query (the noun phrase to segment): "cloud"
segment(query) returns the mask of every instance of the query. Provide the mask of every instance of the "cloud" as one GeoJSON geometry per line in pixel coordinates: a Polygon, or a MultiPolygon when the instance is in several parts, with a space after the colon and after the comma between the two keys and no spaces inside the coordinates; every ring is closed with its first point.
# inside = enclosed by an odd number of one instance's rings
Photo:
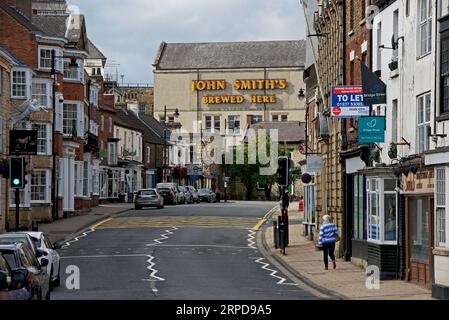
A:
{"type": "MultiPolygon", "coordinates": [[[[123,74],[125,82],[151,83],[153,79],[151,66],[158,47],[161,41],[172,42],[202,42],[303,39],[305,35],[305,25],[301,7],[298,0],[151,0],[77,0],[69,0],[69,4],[78,6],[81,12],[86,15],[88,35],[91,39],[109,59],[119,63],[118,70],[119,75],[123,74]]],[[[109,68],[107,72],[115,73],[115,68],[109,68]]]]}

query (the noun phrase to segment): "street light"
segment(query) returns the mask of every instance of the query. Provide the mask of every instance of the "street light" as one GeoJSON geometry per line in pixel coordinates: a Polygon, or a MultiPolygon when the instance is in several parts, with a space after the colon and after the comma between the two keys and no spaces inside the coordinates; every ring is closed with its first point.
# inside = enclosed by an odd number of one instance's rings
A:
{"type": "Polygon", "coordinates": [[[167,148],[168,147],[167,140],[167,112],[170,111],[170,112],[173,111],[174,113],[174,117],[176,117],[176,118],[180,116],[180,113],[178,108],[174,109],[168,109],[166,105],[164,107],[164,141],[165,145],[164,152],[164,182],[167,182],[167,177],[166,172],[165,172],[168,166],[169,162],[167,148]]]}
{"type": "MultiPolygon", "coordinates": [[[[51,194],[52,206],[52,217],[53,221],[58,219],[58,203],[56,194],[57,190],[56,183],[57,183],[56,176],[56,158],[55,139],[56,111],[56,91],[57,81],[55,65],[56,61],[55,62],[56,58],[64,58],[64,56],[56,56],[56,51],[53,49],[51,52],[51,76],[53,81],[52,86],[52,101],[53,113],[52,136],[52,152],[53,156],[52,171],[52,190],[51,194]]],[[[76,59],[72,58],[68,68],[74,69],[78,69],[78,65],[76,59]]],[[[64,99],[60,98],[59,102],[62,103],[64,99]]]]}

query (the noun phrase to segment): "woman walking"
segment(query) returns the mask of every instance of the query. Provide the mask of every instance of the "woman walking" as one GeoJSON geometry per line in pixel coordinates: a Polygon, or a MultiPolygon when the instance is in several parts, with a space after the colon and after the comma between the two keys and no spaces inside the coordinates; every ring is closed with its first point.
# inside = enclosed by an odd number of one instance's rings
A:
{"type": "Polygon", "coordinates": [[[328,270],[328,257],[330,257],[333,263],[333,268],[336,269],[336,261],[334,251],[335,253],[335,244],[338,239],[338,228],[335,224],[331,222],[331,218],[328,214],[323,217],[323,223],[320,228],[319,240],[319,244],[321,244],[323,248],[324,262],[325,266],[325,270],[328,270]]]}

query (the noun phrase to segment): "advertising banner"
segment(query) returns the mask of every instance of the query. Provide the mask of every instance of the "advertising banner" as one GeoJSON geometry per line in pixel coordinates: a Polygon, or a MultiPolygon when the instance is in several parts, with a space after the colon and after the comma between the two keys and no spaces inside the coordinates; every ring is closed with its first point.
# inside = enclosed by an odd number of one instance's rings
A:
{"type": "Polygon", "coordinates": [[[385,143],[385,117],[360,117],[359,120],[359,143],[385,143]]]}
{"type": "Polygon", "coordinates": [[[349,118],[365,116],[369,116],[370,108],[364,104],[363,86],[336,86],[332,88],[332,117],[339,118],[349,118]]]}

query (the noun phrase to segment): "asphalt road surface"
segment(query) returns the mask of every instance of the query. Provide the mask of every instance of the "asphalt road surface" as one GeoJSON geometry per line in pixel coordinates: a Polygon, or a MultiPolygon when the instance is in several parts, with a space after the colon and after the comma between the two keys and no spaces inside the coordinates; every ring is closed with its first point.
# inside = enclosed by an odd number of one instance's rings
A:
{"type": "Polygon", "coordinates": [[[61,251],[61,286],[52,292],[52,299],[57,300],[242,300],[259,300],[272,299],[291,300],[316,299],[313,295],[300,287],[281,271],[271,264],[258,248],[254,228],[266,214],[277,203],[255,202],[234,202],[230,203],[169,206],[162,210],[148,209],[127,212],[97,225],[87,232],[72,240],[61,251]],[[73,277],[65,272],[70,265],[79,269],[80,289],[70,290],[66,288],[66,279],[74,285],[73,277]]]}

